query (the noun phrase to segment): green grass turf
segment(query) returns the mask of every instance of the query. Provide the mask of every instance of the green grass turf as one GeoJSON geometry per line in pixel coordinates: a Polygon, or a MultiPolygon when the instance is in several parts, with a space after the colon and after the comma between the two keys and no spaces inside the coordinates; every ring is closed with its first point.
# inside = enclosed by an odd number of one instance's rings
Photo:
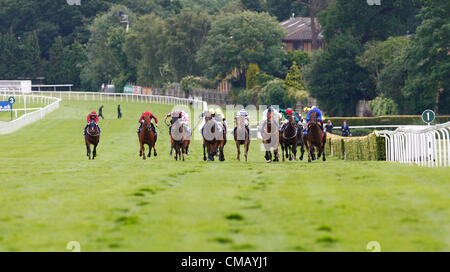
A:
{"type": "Polygon", "coordinates": [[[170,106],[122,102],[123,120],[115,119],[117,103],[88,101],[63,101],[59,110],[11,135],[0,136],[0,251],[67,251],[66,246],[69,241],[80,241],[82,251],[365,251],[368,241],[379,241],[382,251],[450,251],[450,169],[430,169],[384,162],[359,162],[341,161],[331,158],[326,162],[308,162],[265,163],[259,141],[252,141],[248,163],[236,161],[234,141],[229,141],[225,150],[226,162],[202,162],[201,142],[193,141],[190,155],[185,162],[175,162],[169,155],[169,140],[166,128],[162,123],[157,144],[159,155],[144,161],[138,157],[137,119],[143,110],[150,109],[159,117],[170,110],[170,106]],[[100,156],[94,161],[87,161],[82,131],[87,113],[101,104],[105,105],[104,114],[107,119],[99,121],[103,131],[98,152],[100,156]]]}

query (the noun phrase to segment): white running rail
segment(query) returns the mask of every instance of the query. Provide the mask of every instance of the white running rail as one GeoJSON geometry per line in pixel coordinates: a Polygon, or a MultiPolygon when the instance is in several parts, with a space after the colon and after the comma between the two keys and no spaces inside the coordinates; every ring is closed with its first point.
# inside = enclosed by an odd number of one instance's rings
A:
{"type": "MultiPolygon", "coordinates": [[[[131,94],[125,93],[112,93],[90,92],[68,92],[40,91],[32,91],[31,95],[38,95],[50,97],[54,97],[58,98],[62,100],[73,100],[82,101],[95,100],[104,101],[125,102],[148,103],[160,104],[177,105],[183,105],[187,106],[191,105],[196,108],[201,108],[202,110],[204,105],[203,100],[174,97],[170,96],[150,95],[131,94]]],[[[0,95],[4,92],[4,95],[14,95],[14,92],[10,91],[0,91],[0,95]]]]}
{"type": "MultiPolygon", "coordinates": [[[[54,111],[59,108],[59,104],[62,99],[51,97],[40,96],[28,95],[14,95],[17,101],[21,101],[38,102],[48,104],[45,107],[32,112],[27,113],[12,121],[7,122],[3,122],[0,126],[0,135],[8,134],[18,130],[25,126],[41,119],[46,115],[54,111]]],[[[10,96],[5,94],[4,95],[0,95],[1,100],[5,100],[10,96]]]]}
{"type": "Polygon", "coordinates": [[[20,92],[10,91],[0,91],[0,98],[4,98],[1,100],[7,100],[9,96],[14,96],[17,102],[25,101],[36,102],[43,104],[50,104],[43,108],[33,112],[24,114],[24,115],[13,121],[7,122],[2,122],[0,126],[0,135],[11,133],[31,123],[41,119],[47,114],[59,108],[59,102],[62,100],[71,100],[84,101],[93,100],[106,101],[125,102],[148,103],[191,106],[202,110],[203,111],[207,109],[207,103],[201,100],[155,95],[146,95],[119,93],[80,92],[62,92],[40,91],[34,91],[27,95],[20,92]]]}
{"type": "Polygon", "coordinates": [[[375,131],[376,135],[386,139],[386,161],[396,161],[402,163],[416,164],[420,166],[433,167],[450,167],[450,122],[446,123],[427,127],[405,128],[400,128],[394,131],[375,131]]]}

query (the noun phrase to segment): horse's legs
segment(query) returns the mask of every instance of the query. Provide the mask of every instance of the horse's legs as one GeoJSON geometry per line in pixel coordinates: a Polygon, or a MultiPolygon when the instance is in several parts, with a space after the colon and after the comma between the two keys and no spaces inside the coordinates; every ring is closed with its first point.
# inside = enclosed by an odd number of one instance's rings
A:
{"type": "Polygon", "coordinates": [[[296,160],[297,146],[297,145],[295,142],[292,147],[293,159],[294,160],[296,160]]]}
{"type": "Polygon", "coordinates": [[[279,160],[279,151],[277,147],[275,150],[274,148],[274,162],[278,162],[279,160]]]}
{"type": "MultiPolygon", "coordinates": [[[[203,143],[203,156],[204,154],[203,160],[206,161],[207,160],[206,155],[206,145],[207,144],[203,143]]],[[[209,158],[209,153],[208,156],[209,158]]]]}
{"type": "Polygon", "coordinates": [[[310,149],[311,143],[308,141],[306,141],[305,144],[308,154],[308,162],[312,162],[311,157],[311,147],[310,149]]]}
{"type": "Polygon", "coordinates": [[[244,141],[245,158],[246,163],[247,162],[248,154],[248,152],[250,141],[249,137],[246,141],[244,141]]]}
{"type": "Polygon", "coordinates": [[[96,159],[94,158],[98,155],[96,155],[96,150],[98,143],[96,144],[94,144],[93,154],[92,159],[96,159]]]}
{"type": "MultiPolygon", "coordinates": [[[[284,144],[281,144],[282,154],[282,161],[285,162],[285,148],[284,144]]],[[[286,152],[286,159],[287,157],[287,150],[286,152]]]]}
{"type": "Polygon", "coordinates": [[[88,143],[86,143],[87,151],[87,155],[89,159],[90,161],[91,159],[91,153],[90,144],[88,143]]]}
{"type": "Polygon", "coordinates": [[[240,143],[237,139],[236,143],[237,153],[237,160],[240,161],[240,143]]]}
{"type": "Polygon", "coordinates": [[[314,145],[310,142],[310,146],[311,156],[313,161],[316,160],[315,153],[315,149],[314,145]]]}
{"type": "Polygon", "coordinates": [[[305,146],[303,142],[301,144],[301,155],[300,160],[303,160],[303,158],[305,150],[304,146],[305,146]]]}
{"type": "Polygon", "coordinates": [[[143,143],[141,143],[141,151],[140,151],[142,155],[144,161],[145,159],[146,161],[145,148],[145,147],[143,143]]]}
{"type": "Polygon", "coordinates": [[[173,153],[174,145],[172,141],[171,146],[170,152],[169,156],[173,156],[173,153]]]}
{"type": "Polygon", "coordinates": [[[224,153],[223,149],[224,151],[224,146],[222,143],[221,146],[219,148],[219,160],[221,161],[225,161],[224,153]]]}

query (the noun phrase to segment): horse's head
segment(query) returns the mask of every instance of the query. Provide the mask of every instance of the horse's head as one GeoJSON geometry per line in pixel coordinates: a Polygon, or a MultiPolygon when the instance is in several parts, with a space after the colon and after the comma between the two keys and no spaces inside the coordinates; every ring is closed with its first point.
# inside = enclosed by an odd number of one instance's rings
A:
{"type": "Polygon", "coordinates": [[[236,119],[236,127],[241,128],[245,126],[245,118],[242,116],[237,116],[236,119]]]}
{"type": "Polygon", "coordinates": [[[294,115],[290,115],[288,119],[290,125],[295,126],[297,125],[296,119],[294,115]]]}
{"type": "Polygon", "coordinates": [[[98,131],[97,126],[94,120],[91,120],[88,126],[88,132],[90,135],[94,135],[98,134],[98,131]]]}
{"type": "Polygon", "coordinates": [[[310,122],[309,122],[311,126],[315,126],[318,121],[317,112],[311,112],[310,115],[310,122]]]}
{"type": "Polygon", "coordinates": [[[150,116],[146,115],[144,115],[144,126],[147,130],[151,130],[151,121],[150,116]]]}

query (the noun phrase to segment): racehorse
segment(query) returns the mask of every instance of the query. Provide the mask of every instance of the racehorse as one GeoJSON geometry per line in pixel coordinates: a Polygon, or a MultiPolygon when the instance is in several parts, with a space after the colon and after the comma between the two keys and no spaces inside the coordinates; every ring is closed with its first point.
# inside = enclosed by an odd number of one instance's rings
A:
{"type": "Polygon", "coordinates": [[[140,156],[143,157],[143,160],[146,160],[145,149],[144,145],[146,144],[149,146],[149,150],[148,157],[151,157],[151,152],[153,148],[154,152],[154,156],[157,156],[157,152],[155,146],[155,144],[157,140],[157,136],[154,132],[153,129],[153,125],[149,116],[145,115],[144,116],[144,122],[142,126],[142,128],[138,136],[139,137],[140,147],[140,156]]]}
{"type": "Polygon", "coordinates": [[[187,129],[185,129],[185,125],[176,117],[172,118],[171,132],[170,137],[171,135],[171,145],[175,150],[175,160],[178,160],[178,158],[182,159],[184,162],[184,154],[187,154],[189,145],[190,143],[190,138],[187,129]],[[176,130],[178,127],[178,131],[176,130]],[[175,135],[174,137],[174,133],[175,131],[175,135]]]}
{"type": "Polygon", "coordinates": [[[285,157],[290,159],[290,161],[294,159],[295,161],[296,157],[298,141],[298,126],[294,116],[293,115],[289,117],[288,122],[285,126],[284,130],[280,133],[280,143],[282,150],[282,158],[283,162],[285,161],[285,157]]]}
{"type": "Polygon", "coordinates": [[[316,147],[318,154],[318,160],[323,153],[323,161],[326,161],[325,150],[326,139],[326,135],[321,127],[320,127],[316,112],[310,112],[310,121],[308,124],[308,134],[303,136],[303,140],[305,144],[306,148],[308,152],[308,162],[311,162],[311,155],[314,151],[314,147],[316,147]]]}
{"type": "Polygon", "coordinates": [[[91,159],[91,150],[90,146],[92,145],[94,146],[92,159],[94,160],[97,155],[96,150],[97,146],[99,143],[100,136],[99,129],[94,120],[91,120],[86,131],[85,140],[87,151],[87,155],[90,161],[91,159]]]}
{"type": "Polygon", "coordinates": [[[208,161],[214,161],[214,156],[216,155],[217,151],[218,142],[215,136],[216,132],[216,121],[212,119],[212,115],[206,115],[205,118],[205,124],[202,129],[203,131],[203,160],[206,161],[206,150],[208,153],[208,161]],[[209,129],[209,124],[212,124],[210,131],[207,131],[208,136],[205,136],[205,127],[209,129]]]}
{"type": "Polygon", "coordinates": [[[240,161],[240,154],[241,154],[240,150],[240,146],[244,144],[244,151],[245,161],[247,162],[249,146],[250,144],[250,140],[248,128],[245,125],[244,118],[240,116],[235,118],[236,120],[236,126],[233,133],[235,142],[236,142],[237,154],[237,160],[240,161]]]}
{"type": "Polygon", "coordinates": [[[266,150],[265,157],[266,161],[270,163],[271,162],[273,157],[274,157],[273,161],[278,163],[279,159],[279,151],[278,153],[279,137],[278,132],[276,128],[276,125],[271,122],[275,120],[273,120],[271,111],[270,113],[269,111],[267,115],[266,127],[264,131],[261,135],[263,139],[262,141],[266,150]],[[271,150],[272,146],[274,150],[274,154],[272,158],[272,156],[271,150]],[[274,140],[274,142],[271,141],[274,140]],[[273,134],[275,133],[276,135],[273,134]]]}

